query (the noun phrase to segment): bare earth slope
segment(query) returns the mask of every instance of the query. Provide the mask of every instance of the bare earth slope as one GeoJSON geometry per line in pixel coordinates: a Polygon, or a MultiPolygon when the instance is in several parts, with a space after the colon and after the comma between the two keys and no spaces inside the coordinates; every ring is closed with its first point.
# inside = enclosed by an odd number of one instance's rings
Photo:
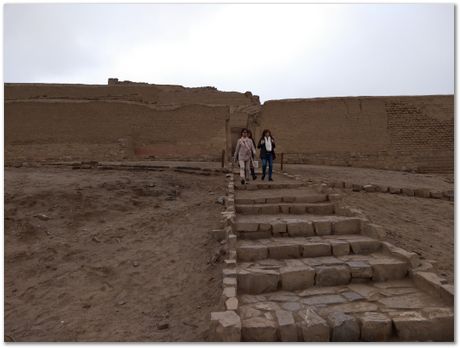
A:
{"type": "Polygon", "coordinates": [[[6,340],[27,341],[206,341],[210,312],[216,310],[221,291],[221,266],[208,262],[220,245],[209,236],[209,231],[218,227],[221,205],[215,203],[216,197],[223,194],[223,176],[208,177],[170,172],[145,172],[26,168],[5,170],[5,330],[6,340]],[[169,328],[159,330],[158,323],[168,323],[169,328]]]}

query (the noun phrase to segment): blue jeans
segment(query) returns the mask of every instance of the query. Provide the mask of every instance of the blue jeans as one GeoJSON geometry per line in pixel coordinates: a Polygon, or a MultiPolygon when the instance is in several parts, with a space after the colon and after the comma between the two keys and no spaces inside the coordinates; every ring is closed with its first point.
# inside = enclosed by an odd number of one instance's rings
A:
{"type": "Polygon", "coordinates": [[[272,178],[273,168],[273,155],[272,153],[268,153],[264,156],[266,157],[261,158],[262,162],[262,173],[264,178],[266,174],[267,161],[268,162],[269,168],[269,178],[272,178]]]}

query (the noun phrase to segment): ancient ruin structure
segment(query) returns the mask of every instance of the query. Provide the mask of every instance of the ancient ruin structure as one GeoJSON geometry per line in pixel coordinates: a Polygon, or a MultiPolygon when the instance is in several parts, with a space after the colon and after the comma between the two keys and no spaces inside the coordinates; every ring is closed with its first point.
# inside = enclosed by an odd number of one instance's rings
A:
{"type": "Polygon", "coordinates": [[[234,184],[233,174],[229,174],[225,235],[228,247],[228,255],[223,272],[222,312],[211,313],[211,330],[215,341],[345,341],[454,341],[454,288],[433,272],[433,266],[426,261],[422,262],[417,254],[402,249],[385,241],[385,230],[340,204],[340,196],[322,187],[316,188],[301,180],[277,179],[276,183],[254,183],[248,186],[234,184]]]}
{"type": "Polygon", "coordinates": [[[195,160],[220,160],[223,149],[229,159],[241,127],[250,127],[257,138],[264,128],[271,128],[277,140],[278,152],[283,152],[285,160],[290,163],[325,164],[427,172],[448,172],[453,170],[454,125],[453,96],[376,97],[323,98],[268,101],[261,105],[258,97],[249,92],[222,92],[213,87],[187,88],[181,86],[138,83],[110,78],[107,85],[21,84],[5,84],[5,161],[56,160],[116,160],[145,158],[195,160]]]}

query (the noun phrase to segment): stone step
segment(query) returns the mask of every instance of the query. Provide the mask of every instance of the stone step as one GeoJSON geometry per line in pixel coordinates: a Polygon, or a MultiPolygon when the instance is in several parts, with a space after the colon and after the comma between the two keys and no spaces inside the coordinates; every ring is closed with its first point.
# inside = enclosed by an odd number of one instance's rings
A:
{"type": "Polygon", "coordinates": [[[250,204],[273,203],[316,203],[328,201],[328,196],[324,194],[315,193],[310,190],[296,189],[271,189],[273,190],[245,191],[239,192],[234,203],[238,204],[250,204]]]}
{"type": "Polygon", "coordinates": [[[361,220],[357,218],[337,216],[299,215],[282,214],[272,215],[243,215],[241,214],[236,216],[236,231],[239,239],[252,239],[276,237],[320,236],[329,235],[358,234],[361,232],[361,220]]]}
{"type": "Polygon", "coordinates": [[[382,253],[373,253],[368,255],[349,255],[336,257],[332,256],[290,259],[265,259],[252,262],[238,262],[236,269],[238,294],[258,294],[280,290],[296,290],[327,286],[344,285],[351,283],[363,283],[402,279],[408,275],[409,263],[382,253]]]}
{"type": "Polygon", "coordinates": [[[236,204],[236,212],[242,214],[279,214],[277,213],[286,214],[309,214],[326,215],[330,215],[334,214],[334,204],[330,203],[267,203],[263,204],[236,204]]]}
{"type": "Polygon", "coordinates": [[[303,183],[291,182],[282,182],[278,183],[274,182],[267,182],[261,183],[253,182],[247,183],[249,184],[241,185],[239,182],[235,181],[235,189],[238,190],[250,190],[273,189],[288,189],[299,188],[305,185],[303,183]]]}
{"type": "Polygon", "coordinates": [[[351,254],[359,254],[364,255],[380,251],[382,248],[382,243],[372,238],[360,235],[341,235],[337,236],[279,238],[275,238],[252,240],[242,240],[237,242],[237,257],[238,261],[255,261],[269,258],[274,259],[307,258],[329,256],[345,256],[351,254]]]}
{"type": "Polygon", "coordinates": [[[242,341],[340,341],[344,342],[359,341],[375,342],[380,341],[454,341],[454,312],[452,307],[438,298],[433,297],[417,288],[409,278],[400,281],[374,282],[363,284],[353,284],[288,291],[279,291],[255,295],[242,294],[238,296],[239,305],[238,311],[241,321],[242,341]]]}

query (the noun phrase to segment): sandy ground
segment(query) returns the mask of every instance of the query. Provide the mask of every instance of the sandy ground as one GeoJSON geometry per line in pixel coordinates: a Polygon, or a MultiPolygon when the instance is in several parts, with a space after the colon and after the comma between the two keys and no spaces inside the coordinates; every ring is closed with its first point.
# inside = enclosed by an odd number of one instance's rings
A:
{"type": "MultiPolygon", "coordinates": [[[[316,180],[342,181],[365,185],[366,184],[387,185],[391,185],[402,188],[426,188],[440,190],[454,190],[454,178],[453,174],[419,174],[399,171],[395,171],[374,169],[349,167],[309,165],[303,165],[289,164],[284,166],[284,170],[292,174],[299,174],[306,178],[316,180]]],[[[276,168],[280,168],[279,163],[276,168]]]]}
{"type": "MultiPolygon", "coordinates": [[[[380,193],[349,192],[344,194],[344,204],[360,209],[371,221],[384,227],[387,231],[388,241],[407,250],[413,251],[419,254],[422,258],[436,261],[439,273],[448,279],[449,283],[454,283],[454,202],[435,199],[430,199],[380,193]]],[[[453,175],[422,174],[357,168],[301,165],[287,165],[285,169],[288,173],[301,175],[302,177],[317,180],[346,181],[361,184],[372,183],[398,187],[421,188],[428,188],[438,190],[454,190],[453,175]]]]}
{"type": "Polygon", "coordinates": [[[210,237],[209,231],[218,227],[223,206],[215,202],[216,198],[225,194],[224,175],[207,177],[170,171],[159,172],[80,170],[61,168],[5,168],[5,340],[26,341],[203,341],[207,339],[210,312],[220,309],[218,303],[221,293],[221,264],[210,262],[220,245],[210,237]]]}

